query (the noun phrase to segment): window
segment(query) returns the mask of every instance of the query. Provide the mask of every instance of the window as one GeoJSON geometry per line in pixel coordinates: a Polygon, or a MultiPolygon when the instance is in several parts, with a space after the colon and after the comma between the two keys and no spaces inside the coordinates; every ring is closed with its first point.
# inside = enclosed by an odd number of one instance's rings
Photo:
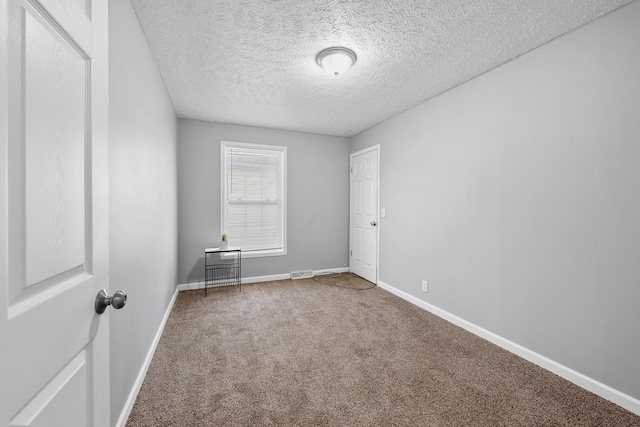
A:
{"type": "Polygon", "coordinates": [[[286,147],[251,144],[221,141],[221,232],[229,235],[230,245],[242,247],[243,257],[282,255],[286,255],[286,147]]]}

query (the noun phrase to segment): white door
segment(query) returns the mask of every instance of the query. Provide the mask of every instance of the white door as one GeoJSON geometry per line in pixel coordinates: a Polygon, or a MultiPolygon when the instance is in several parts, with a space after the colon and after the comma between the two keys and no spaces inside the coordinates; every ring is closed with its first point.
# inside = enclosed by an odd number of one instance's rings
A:
{"type": "Polygon", "coordinates": [[[350,271],[373,283],[377,283],[378,235],[378,216],[379,146],[374,147],[351,155],[350,201],[350,271]]]}
{"type": "Polygon", "coordinates": [[[100,316],[95,313],[94,302],[99,289],[108,287],[108,62],[108,1],[72,0],[0,0],[0,388],[0,426],[109,426],[108,314],[100,316]]]}

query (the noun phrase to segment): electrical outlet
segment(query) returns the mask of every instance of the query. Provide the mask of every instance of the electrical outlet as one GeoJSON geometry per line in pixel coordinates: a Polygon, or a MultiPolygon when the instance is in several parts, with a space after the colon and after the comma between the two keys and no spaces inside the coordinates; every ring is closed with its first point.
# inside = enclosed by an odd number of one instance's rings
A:
{"type": "Polygon", "coordinates": [[[424,280],[422,282],[422,291],[426,293],[428,293],[428,282],[424,280]]]}

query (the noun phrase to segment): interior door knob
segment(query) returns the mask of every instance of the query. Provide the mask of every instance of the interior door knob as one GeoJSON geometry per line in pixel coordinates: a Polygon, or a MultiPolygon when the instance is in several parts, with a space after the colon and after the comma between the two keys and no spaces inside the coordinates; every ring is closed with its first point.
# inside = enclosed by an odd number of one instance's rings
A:
{"type": "Polygon", "coordinates": [[[95,302],[95,309],[96,313],[100,314],[104,313],[107,306],[112,305],[116,309],[120,309],[125,306],[127,299],[127,294],[123,291],[116,291],[113,296],[109,296],[106,290],[104,289],[98,292],[95,302]]]}
{"type": "Polygon", "coordinates": [[[377,225],[377,222],[376,221],[372,221],[370,224],[370,225],[375,226],[377,225]]]}

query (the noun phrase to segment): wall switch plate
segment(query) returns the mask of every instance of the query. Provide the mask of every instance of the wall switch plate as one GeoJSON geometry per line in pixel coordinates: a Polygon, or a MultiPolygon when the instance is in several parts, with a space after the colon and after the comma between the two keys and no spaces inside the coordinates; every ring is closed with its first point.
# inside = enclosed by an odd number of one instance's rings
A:
{"type": "Polygon", "coordinates": [[[422,282],[422,291],[426,293],[428,293],[428,282],[424,280],[422,282]]]}
{"type": "Polygon", "coordinates": [[[381,208],[381,216],[382,218],[386,218],[386,210],[385,208],[381,208]]]}

